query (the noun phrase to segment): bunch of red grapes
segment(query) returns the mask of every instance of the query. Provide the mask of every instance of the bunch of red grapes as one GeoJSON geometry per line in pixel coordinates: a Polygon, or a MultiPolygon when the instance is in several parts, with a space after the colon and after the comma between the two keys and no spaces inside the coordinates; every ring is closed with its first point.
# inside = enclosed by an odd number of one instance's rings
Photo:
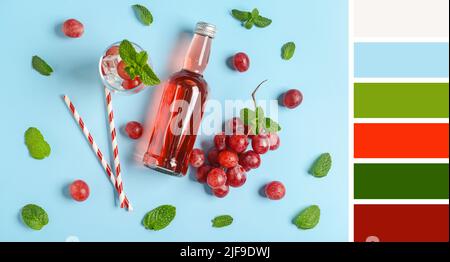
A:
{"type": "MultiPolygon", "coordinates": [[[[212,190],[213,195],[220,198],[225,197],[229,192],[231,187],[240,187],[245,184],[247,177],[247,172],[260,166],[261,162],[261,155],[266,153],[270,150],[276,150],[280,144],[279,136],[275,133],[259,133],[258,135],[250,134],[249,130],[240,118],[235,117],[228,122],[225,129],[232,132],[222,132],[214,136],[214,147],[205,155],[204,151],[200,149],[195,149],[191,152],[190,159],[191,166],[197,168],[196,179],[201,183],[206,183],[212,190]],[[252,149],[246,150],[250,144],[252,149]]],[[[278,186],[275,190],[271,190],[269,198],[274,197],[273,199],[281,199],[284,195],[284,186],[280,183],[282,188],[278,186]]],[[[266,187],[266,193],[268,192],[266,187]]]]}

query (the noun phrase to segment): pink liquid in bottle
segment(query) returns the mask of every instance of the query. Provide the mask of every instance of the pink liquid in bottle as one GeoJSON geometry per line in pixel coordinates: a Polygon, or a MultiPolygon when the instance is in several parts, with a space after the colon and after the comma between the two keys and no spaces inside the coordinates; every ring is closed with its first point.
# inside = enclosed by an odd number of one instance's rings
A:
{"type": "Polygon", "coordinates": [[[184,176],[188,168],[189,156],[193,148],[200,123],[203,115],[204,107],[208,93],[208,86],[202,75],[207,65],[209,59],[211,44],[215,34],[215,26],[203,22],[199,22],[196,27],[195,33],[185,58],[183,69],[171,76],[164,88],[157,115],[150,134],[149,144],[143,160],[144,164],[149,167],[164,173],[177,176],[184,176]]]}

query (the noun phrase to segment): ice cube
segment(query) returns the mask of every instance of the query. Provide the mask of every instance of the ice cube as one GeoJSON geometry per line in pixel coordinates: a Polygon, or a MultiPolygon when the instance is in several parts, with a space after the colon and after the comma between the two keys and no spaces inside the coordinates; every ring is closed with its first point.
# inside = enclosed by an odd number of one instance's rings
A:
{"type": "Polygon", "coordinates": [[[118,74],[117,70],[117,66],[120,61],[120,57],[117,55],[109,55],[111,56],[107,56],[102,59],[102,66],[104,74],[103,77],[108,84],[115,88],[117,88],[121,89],[121,86],[122,80],[118,74]]]}
{"type": "Polygon", "coordinates": [[[102,66],[104,70],[105,74],[107,74],[111,71],[116,74],[117,74],[117,66],[119,62],[120,57],[117,55],[110,55],[112,56],[107,56],[102,59],[102,66]]]}

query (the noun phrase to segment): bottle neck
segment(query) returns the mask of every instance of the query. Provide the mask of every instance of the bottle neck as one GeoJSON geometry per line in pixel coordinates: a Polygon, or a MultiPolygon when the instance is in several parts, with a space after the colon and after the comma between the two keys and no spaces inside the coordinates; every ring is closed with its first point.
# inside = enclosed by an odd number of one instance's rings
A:
{"type": "Polygon", "coordinates": [[[185,58],[184,62],[183,69],[202,75],[206,67],[209,60],[211,46],[212,38],[198,34],[195,34],[193,38],[185,58]]]}

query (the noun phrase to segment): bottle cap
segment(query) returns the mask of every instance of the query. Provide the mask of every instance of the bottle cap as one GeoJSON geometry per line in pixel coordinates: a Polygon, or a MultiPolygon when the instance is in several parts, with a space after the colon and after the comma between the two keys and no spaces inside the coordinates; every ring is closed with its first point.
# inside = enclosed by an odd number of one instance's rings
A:
{"type": "Polygon", "coordinates": [[[211,37],[209,38],[214,38],[216,33],[216,26],[212,24],[204,22],[198,22],[195,29],[195,33],[206,36],[211,37]]]}

